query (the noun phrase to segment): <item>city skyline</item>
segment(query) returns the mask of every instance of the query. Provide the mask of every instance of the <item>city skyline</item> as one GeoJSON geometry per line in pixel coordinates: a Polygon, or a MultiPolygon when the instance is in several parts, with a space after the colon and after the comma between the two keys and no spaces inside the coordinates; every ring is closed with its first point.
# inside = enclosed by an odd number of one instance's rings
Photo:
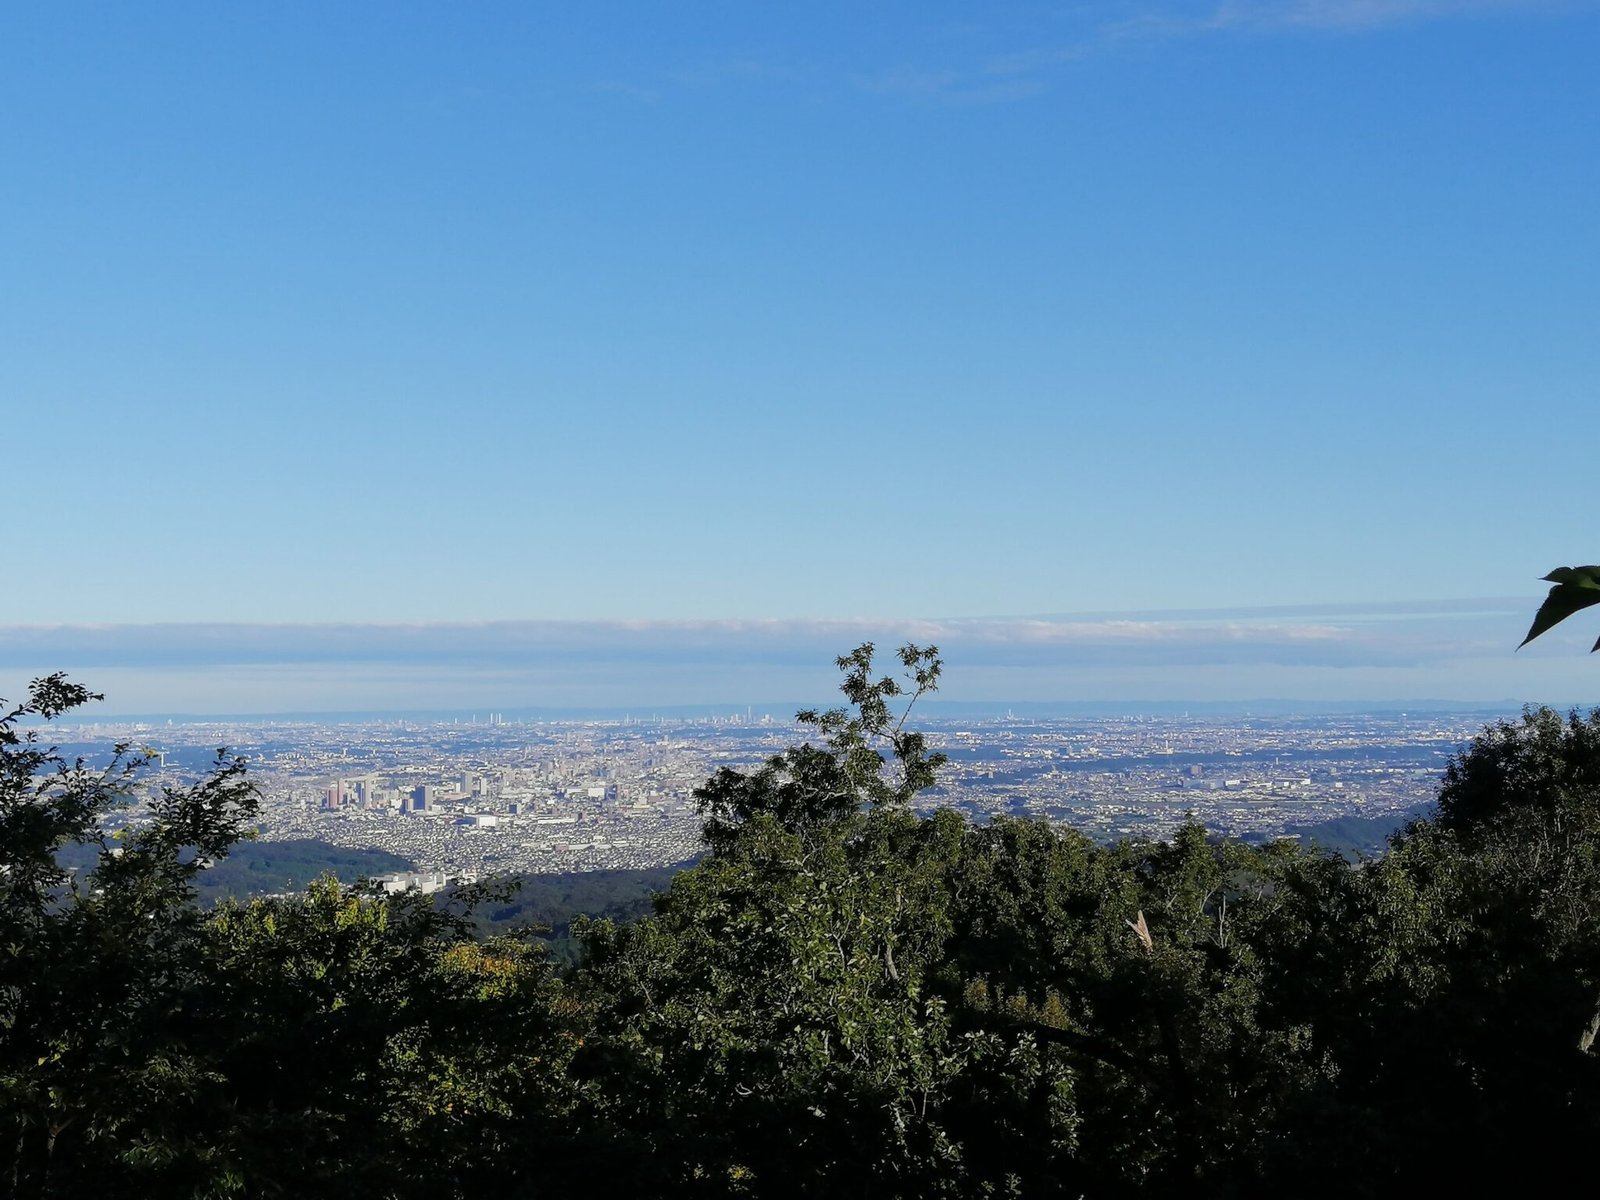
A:
{"type": "MultiPolygon", "coordinates": [[[[115,741],[157,746],[154,786],[183,779],[210,761],[219,738],[245,757],[261,793],[260,840],[383,851],[428,877],[391,877],[395,889],[522,871],[635,869],[680,865],[703,850],[696,791],[717,768],[747,769],[779,752],[801,732],[796,723],[741,715],[715,720],[468,722],[228,722],[122,727],[95,722],[59,727],[65,753],[102,761],[115,741]]],[[[1216,832],[1262,840],[1286,834],[1337,835],[1371,851],[1398,825],[1430,804],[1446,761],[1476,732],[1484,713],[1418,712],[1227,716],[1194,714],[1054,717],[1005,713],[958,721],[921,711],[917,722],[931,747],[949,755],[933,791],[914,802],[920,812],[951,807],[977,823],[1024,814],[1065,822],[1101,841],[1143,836],[1165,837],[1191,813],[1216,832]]],[[[137,802],[121,819],[139,819],[137,802]]]]}

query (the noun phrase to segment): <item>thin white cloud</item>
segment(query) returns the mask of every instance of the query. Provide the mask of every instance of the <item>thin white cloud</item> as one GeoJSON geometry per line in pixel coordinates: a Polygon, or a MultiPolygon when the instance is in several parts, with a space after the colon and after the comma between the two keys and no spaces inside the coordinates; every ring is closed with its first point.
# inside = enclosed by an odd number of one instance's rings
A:
{"type": "Polygon", "coordinates": [[[1102,0],[1021,16],[979,18],[956,26],[904,31],[904,58],[887,63],[882,42],[853,51],[848,29],[841,31],[839,51],[804,61],[777,54],[750,53],[690,63],[637,80],[601,79],[589,88],[655,105],[671,93],[730,88],[833,90],[842,87],[909,101],[960,105],[1007,103],[1046,93],[1056,78],[1075,64],[1132,43],[1170,41],[1234,34],[1365,33],[1412,24],[1504,15],[1593,11],[1600,0],[1176,0],[1136,6],[1112,0],[1102,0]]]}
{"type": "Polygon", "coordinates": [[[410,624],[205,624],[0,626],[0,666],[67,664],[142,667],[217,666],[251,664],[401,663],[439,666],[565,662],[824,662],[862,642],[939,644],[949,657],[999,662],[1035,656],[1053,660],[1202,661],[1381,662],[1435,658],[1490,627],[1498,638],[1526,619],[1525,604],[1478,601],[1427,606],[1350,606],[1346,609],[1241,610],[1234,612],[996,618],[870,620],[866,619],[553,621],[410,624]]]}
{"type": "Polygon", "coordinates": [[[1067,700],[1285,697],[1377,699],[1427,695],[1479,700],[1507,695],[1578,695],[1600,677],[1587,650],[1592,629],[1558,630],[1532,648],[1513,654],[1537,598],[1413,604],[1163,613],[892,620],[521,621],[425,624],[0,626],[0,696],[16,697],[29,677],[61,668],[107,696],[110,712],[185,712],[384,711],[524,705],[564,708],[762,702],[788,697],[827,702],[836,681],[833,658],[868,640],[888,651],[905,640],[940,646],[946,665],[944,696],[954,700],[1067,700]]]}
{"type": "MultiPolygon", "coordinates": [[[[1596,9],[1596,0],[1269,0],[1214,0],[1208,3],[1172,3],[1145,6],[1135,17],[1126,17],[1127,5],[1089,4],[1073,9],[1071,23],[1056,20],[1036,27],[1037,44],[1009,50],[989,49],[935,65],[914,62],[858,74],[857,83],[864,90],[911,99],[936,99],[947,102],[994,102],[1025,98],[1046,91],[1053,78],[1076,63],[1138,41],[1172,41],[1230,34],[1367,33],[1407,25],[1501,15],[1565,13],[1596,9]]],[[[967,34],[971,43],[986,40],[984,30],[975,27],[967,34]]]]}
{"type": "Polygon", "coordinates": [[[1134,19],[1108,24],[1103,30],[1110,37],[1176,37],[1239,30],[1265,32],[1299,30],[1361,32],[1405,24],[1507,13],[1551,12],[1591,6],[1545,0],[1290,0],[1286,2],[1252,2],[1248,0],[1231,0],[1227,3],[1200,8],[1174,7],[1149,11],[1134,19]]]}

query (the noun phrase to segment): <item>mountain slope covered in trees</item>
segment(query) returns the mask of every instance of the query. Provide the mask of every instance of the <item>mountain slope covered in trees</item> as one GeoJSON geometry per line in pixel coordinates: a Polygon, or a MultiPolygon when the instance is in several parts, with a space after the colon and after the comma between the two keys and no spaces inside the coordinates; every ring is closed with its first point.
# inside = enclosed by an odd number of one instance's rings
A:
{"type": "MultiPolygon", "coordinates": [[[[918,817],[908,804],[940,767],[905,713],[939,678],[936,652],[905,647],[901,674],[879,675],[866,645],[842,660],[846,707],[804,715],[813,736],[751,772],[719,771],[700,792],[708,851],[635,918],[574,923],[584,953],[568,965],[530,936],[487,933],[470,914],[414,896],[374,897],[324,879],[303,895],[200,907],[197,852],[221,860],[255,811],[243,765],[225,758],[194,788],[167,792],[157,821],[101,854],[96,820],[138,772],[94,774],[59,760],[18,721],[59,715],[91,697],[59,676],[43,681],[0,729],[0,1173],[15,1196],[902,1196],[1378,1196],[1454,1187],[1474,1194],[1586,1170],[1600,1115],[1600,716],[1537,711],[1485,730],[1445,773],[1435,811],[1394,833],[1382,858],[1356,865],[1308,846],[1221,841],[1190,823],[1168,840],[1100,846],[1069,828],[1012,818],[977,827],[950,810],[918,817]],[[69,841],[95,850],[93,875],[63,874],[55,855],[69,841]]],[[[457,899],[491,913],[504,902],[468,889],[457,899]]]]}

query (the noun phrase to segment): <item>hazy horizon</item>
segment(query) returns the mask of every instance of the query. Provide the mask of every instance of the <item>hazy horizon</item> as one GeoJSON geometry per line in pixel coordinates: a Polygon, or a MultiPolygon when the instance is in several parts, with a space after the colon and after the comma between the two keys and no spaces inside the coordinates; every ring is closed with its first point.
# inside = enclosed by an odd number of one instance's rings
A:
{"type": "Polygon", "coordinates": [[[465,712],[477,710],[618,711],[776,703],[785,695],[830,703],[838,680],[832,659],[866,640],[877,643],[885,670],[901,641],[939,644],[946,664],[939,700],[946,704],[1224,704],[1272,701],[1299,705],[1418,702],[1498,706],[1510,699],[1567,705],[1600,694],[1600,676],[1579,629],[1562,629],[1514,654],[1537,598],[1476,598],[1431,604],[1312,606],[1156,613],[901,620],[556,621],[0,626],[0,695],[16,697],[28,678],[60,669],[107,697],[103,709],[120,714],[217,714],[465,712]]]}

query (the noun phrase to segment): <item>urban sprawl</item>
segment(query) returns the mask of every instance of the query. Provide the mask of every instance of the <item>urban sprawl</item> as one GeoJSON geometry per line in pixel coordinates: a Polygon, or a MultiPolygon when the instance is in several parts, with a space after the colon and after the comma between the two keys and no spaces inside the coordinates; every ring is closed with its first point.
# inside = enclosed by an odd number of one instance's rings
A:
{"type": "MultiPolygon", "coordinates": [[[[812,732],[787,720],[742,713],[696,720],[509,722],[498,716],[435,722],[92,724],[59,731],[81,751],[121,740],[149,748],[156,771],[151,787],[196,777],[219,745],[244,755],[262,797],[262,839],[316,838],[339,846],[383,849],[411,861],[424,885],[488,875],[659,866],[686,861],[700,850],[694,791],[717,767],[750,768],[812,732]]],[[[1394,816],[1419,810],[1432,799],[1446,760],[1494,714],[1452,712],[1260,718],[1154,717],[925,721],[931,745],[950,757],[937,786],[918,800],[923,807],[952,806],[981,821],[1000,815],[1041,816],[1075,826],[1100,840],[1167,835],[1189,813],[1219,835],[1270,837],[1333,818],[1394,816]]]]}

